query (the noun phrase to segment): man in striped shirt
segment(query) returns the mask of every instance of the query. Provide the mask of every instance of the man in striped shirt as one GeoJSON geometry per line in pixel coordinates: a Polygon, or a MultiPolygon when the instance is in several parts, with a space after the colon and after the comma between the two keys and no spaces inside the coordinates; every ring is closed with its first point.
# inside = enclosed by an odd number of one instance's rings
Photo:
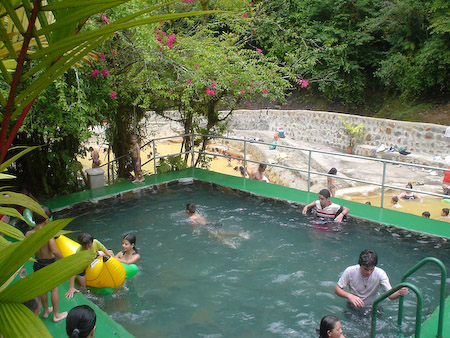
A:
{"type": "Polygon", "coordinates": [[[347,208],[331,202],[330,199],[330,191],[327,189],[322,189],[319,193],[319,200],[314,201],[304,207],[302,213],[305,216],[311,208],[315,207],[317,216],[326,219],[332,219],[336,222],[341,222],[346,214],[349,212],[349,209],[347,208]]]}

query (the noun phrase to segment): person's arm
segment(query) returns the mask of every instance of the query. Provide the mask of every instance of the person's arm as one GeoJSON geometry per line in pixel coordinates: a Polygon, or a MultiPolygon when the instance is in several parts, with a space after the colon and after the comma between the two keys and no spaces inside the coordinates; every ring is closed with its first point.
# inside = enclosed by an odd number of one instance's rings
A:
{"type": "Polygon", "coordinates": [[[55,242],[54,238],[53,238],[48,241],[50,251],[58,258],[60,259],[64,258],[64,257],[58,248],[55,242]]]}
{"type": "Polygon", "coordinates": [[[79,290],[74,287],[75,280],[75,276],[72,276],[70,279],[69,284],[69,288],[65,295],[65,297],[69,298],[73,298],[74,293],[79,292],[79,290]]]}
{"type": "Polygon", "coordinates": [[[409,293],[407,288],[405,287],[403,287],[396,292],[392,294],[392,295],[388,297],[390,300],[394,300],[399,298],[401,296],[405,296],[409,293]]]}
{"type": "Polygon", "coordinates": [[[349,210],[347,207],[343,207],[343,211],[333,220],[336,222],[341,222],[343,220],[344,216],[348,214],[349,210]]]}
{"type": "Polygon", "coordinates": [[[398,196],[397,196],[400,201],[401,198],[402,200],[405,195],[405,192],[400,193],[398,196]]]}
{"type": "Polygon", "coordinates": [[[336,285],[334,290],[335,294],[343,298],[345,298],[349,300],[356,308],[360,308],[364,307],[364,302],[358,297],[344,290],[338,285],[336,285]]]}
{"type": "Polygon", "coordinates": [[[314,201],[304,207],[302,211],[302,214],[305,215],[306,215],[310,208],[314,207],[316,203],[316,201],[314,201]]]}
{"type": "Polygon", "coordinates": [[[122,263],[127,264],[134,264],[138,261],[140,260],[140,254],[136,254],[132,255],[131,259],[127,261],[123,260],[122,258],[123,256],[119,258],[117,257],[116,256],[117,260],[118,260],[122,263]]]}

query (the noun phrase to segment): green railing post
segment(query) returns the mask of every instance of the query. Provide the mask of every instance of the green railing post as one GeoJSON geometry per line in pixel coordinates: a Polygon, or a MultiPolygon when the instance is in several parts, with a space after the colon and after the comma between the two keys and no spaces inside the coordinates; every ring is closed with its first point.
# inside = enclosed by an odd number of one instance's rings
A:
{"type": "MultiPolygon", "coordinates": [[[[434,257],[427,257],[422,260],[415,265],[406,272],[402,277],[401,282],[404,283],[407,278],[423,266],[428,263],[433,263],[437,264],[441,271],[440,299],[437,334],[436,337],[440,338],[444,337],[442,335],[444,319],[445,304],[446,286],[447,273],[444,264],[438,259],[434,257]]],[[[400,297],[399,303],[398,320],[398,326],[401,327],[403,318],[403,297],[400,297]]]]}
{"type": "Polygon", "coordinates": [[[380,208],[383,208],[384,200],[384,195],[385,189],[384,184],[385,186],[386,170],[386,162],[383,162],[383,171],[382,180],[381,191],[381,195],[380,208]]]}
{"type": "Polygon", "coordinates": [[[154,166],[153,164],[155,179],[157,175],[156,158],[156,152],[155,141],[153,138],[152,142],[153,158],[154,166]]]}
{"type": "Polygon", "coordinates": [[[422,313],[422,308],[423,300],[422,295],[419,289],[414,285],[410,283],[402,282],[390,290],[378,297],[373,304],[372,309],[371,333],[370,336],[372,338],[376,338],[376,330],[377,316],[378,304],[383,300],[387,298],[397,291],[403,287],[406,287],[411,290],[416,294],[417,298],[416,312],[415,333],[415,338],[420,338],[421,331],[422,313]]]}
{"type": "Polygon", "coordinates": [[[311,168],[311,159],[312,153],[310,149],[308,157],[308,179],[307,183],[308,193],[310,192],[310,184],[311,168]]]}

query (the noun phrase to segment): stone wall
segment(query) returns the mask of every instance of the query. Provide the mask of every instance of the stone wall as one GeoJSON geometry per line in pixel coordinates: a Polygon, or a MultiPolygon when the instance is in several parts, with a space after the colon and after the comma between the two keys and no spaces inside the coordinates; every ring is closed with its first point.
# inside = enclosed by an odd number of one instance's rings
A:
{"type": "Polygon", "coordinates": [[[283,128],[287,137],[312,143],[318,143],[344,150],[349,142],[340,117],[353,124],[364,124],[364,136],[360,143],[368,148],[374,148],[382,143],[388,147],[393,146],[402,147],[414,154],[445,157],[450,154],[450,138],[444,136],[447,126],[425,123],[408,122],[374,118],[345,114],[318,111],[296,110],[239,110],[234,112],[229,123],[229,130],[270,130],[275,132],[279,128],[283,128]]]}

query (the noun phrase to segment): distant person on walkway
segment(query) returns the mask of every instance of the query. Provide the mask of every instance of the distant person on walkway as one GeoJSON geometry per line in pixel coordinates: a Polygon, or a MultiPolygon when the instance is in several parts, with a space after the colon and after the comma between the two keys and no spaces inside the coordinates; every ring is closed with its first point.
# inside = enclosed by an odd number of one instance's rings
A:
{"type": "Polygon", "coordinates": [[[345,338],[343,335],[343,331],[341,327],[341,323],[338,317],[334,316],[325,316],[321,319],[319,333],[319,338],[345,338]]]}
{"type": "Polygon", "coordinates": [[[444,170],[443,184],[442,182],[443,194],[446,195],[450,195],[450,167],[447,167],[445,171],[444,170]]]}
{"type": "MultiPolygon", "coordinates": [[[[327,187],[330,192],[332,197],[335,197],[336,193],[337,187],[335,183],[335,178],[333,177],[328,176],[327,179],[327,187]]],[[[329,170],[328,174],[332,175],[336,175],[337,173],[337,169],[333,167],[329,170]]]]}
{"type": "Polygon", "coordinates": [[[72,308],[69,312],[66,321],[66,332],[69,338],[89,338],[94,337],[94,334],[96,326],[96,315],[94,310],[90,306],[86,305],[82,305],[72,308]]]}
{"type": "Polygon", "coordinates": [[[399,202],[399,200],[397,196],[393,196],[391,200],[392,208],[401,208],[403,207],[399,204],[398,200],[399,202]]]}
{"type": "MultiPolygon", "coordinates": [[[[399,199],[408,200],[413,200],[418,199],[420,203],[423,201],[422,199],[417,193],[409,191],[405,191],[401,193],[398,196],[399,199]]],[[[414,189],[413,188],[411,183],[407,183],[406,188],[410,189],[414,189]]]]}
{"type": "Polygon", "coordinates": [[[350,210],[346,207],[341,206],[330,201],[330,193],[328,189],[322,189],[319,193],[319,200],[314,201],[304,207],[302,213],[304,215],[306,215],[310,209],[315,207],[317,216],[327,219],[334,219],[335,222],[341,222],[350,210]]]}
{"type": "Polygon", "coordinates": [[[134,183],[139,183],[144,181],[145,180],[142,174],[141,165],[140,148],[138,144],[138,139],[136,135],[132,135],[131,138],[131,146],[130,151],[132,159],[132,168],[135,174],[135,179],[131,182],[134,183]]]}
{"type": "Polygon", "coordinates": [[[440,218],[445,219],[450,219],[449,212],[450,214],[450,209],[448,208],[443,208],[441,212],[440,218]]]}
{"type": "MultiPolygon", "coordinates": [[[[377,267],[378,259],[376,252],[371,250],[366,249],[361,252],[359,257],[358,264],[346,268],[334,289],[335,294],[343,298],[347,298],[352,305],[356,308],[364,308],[371,307],[375,300],[380,286],[386,291],[390,290],[392,287],[385,271],[377,267]],[[348,287],[348,292],[344,290],[348,287]]],[[[409,293],[407,288],[403,288],[389,296],[389,299],[394,300],[409,293]]]]}
{"type": "Polygon", "coordinates": [[[422,217],[429,218],[430,218],[431,215],[429,211],[425,211],[422,213],[422,217]]]}
{"type": "Polygon", "coordinates": [[[96,168],[100,166],[101,162],[101,160],[99,158],[99,154],[97,150],[95,150],[92,146],[88,148],[91,155],[92,164],[92,168],[96,168]]]}
{"type": "Polygon", "coordinates": [[[269,182],[268,178],[264,175],[264,173],[268,165],[260,163],[258,167],[253,170],[250,174],[249,177],[251,179],[267,182],[269,182]]]}

